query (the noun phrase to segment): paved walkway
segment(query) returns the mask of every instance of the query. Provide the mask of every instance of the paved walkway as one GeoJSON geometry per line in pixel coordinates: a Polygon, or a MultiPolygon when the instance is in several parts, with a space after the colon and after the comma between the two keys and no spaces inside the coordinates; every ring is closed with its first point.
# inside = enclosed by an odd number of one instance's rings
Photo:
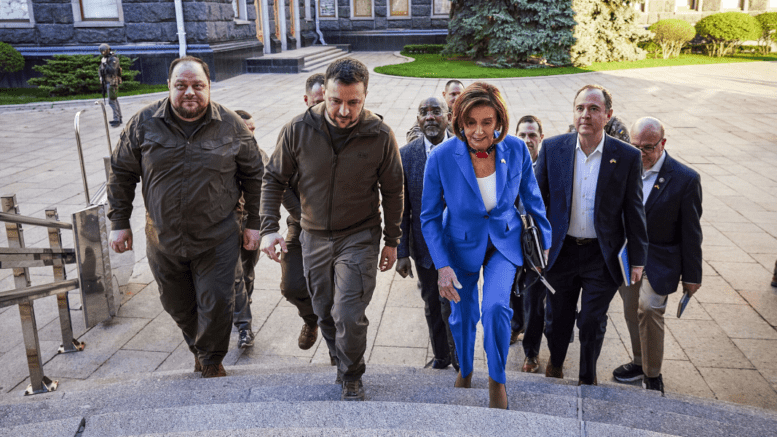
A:
{"type": "MultiPolygon", "coordinates": [[[[644,115],[656,116],[666,122],[669,153],[701,172],[703,188],[704,283],[681,320],[673,317],[679,296],[671,295],[667,315],[666,359],[663,371],[667,391],[777,409],[777,291],[769,286],[777,245],[777,62],[643,69],[539,78],[489,80],[504,90],[513,121],[530,112],[542,118],[547,137],[564,132],[571,121],[573,93],[585,83],[599,83],[613,91],[615,112],[629,123],[644,115]]],[[[88,346],[83,353],[56,356],[55,351],[61,341],[54,297],[35,302],[46,376],[60,380],[62,390],[82,379],[118,376],[122,374],[191,368],[191,357],[170,317],[162,309],[145,259],[142,202],[138,193],[132,224],[136,238],[136,263],[119,316],[84,333],[80,311],[73,311],[76,329],[88,346]]],[[[81,123],[91,189],[105,181],[101,158],[108,152],[99,108],[86,101],[60,105],[0,109],[0,194],[16,194],[23,214],[43,217],[44,208],[56,205],[63,221],[85,204],[73,132],[73,118],[76,110],[88,108],[81,123]]],[[[393,272],[378,274],[378,286],[368,312],[370,324],[366,362],[423,366],[431,357],[421,298],[412,279],[403,279],[393,272]]],[[[225,363],[278,365],[289,360],[316,363],[328,363],[326,348],[320,341],[309,351],[300,351],[295,344],[302,323],[279,293],[280,265],[263,258],[259,263],[253,305],[256,346],[249,351],[230,350],[225,363]]],[[[304,75],[243,75],[213,85],[212,99],[233,108],[250,111],[257,121],[258,145],[270,153],[281,126],[303,110],[304,75]]],[[[372,74],[366,106],[383,116],[401,140],[414,121],[417,104],[425,97],[440,94],[446,80],[401,78],[372,74]]],[[[0,308],[0,392],[20,391],[28,382],[18,307],[0,308]]],[[[610,322],[598,369],[599,381],[611,380],[611,370],[629,360],[629,340],[618,296],[610,307],[610,322]]],[[[371,67],[402,61],[391,53],[354,53],[371,67]]],[[[121,98],[123,112],[129,116],[157,97],[121,98]]],[[[45,230],[25,226],[27,246],[47,247],[45,230]]],[[[579,342],[572,344],[564,373],[576,378],[579,342]]],[[[507,369],[518,371],[523,360],[522,348],[512,346],[507,369]]],[[[14,288],[10,270],[0,270],[0,291],[14,288]]],[[[34,285],[51,281],[49,270],[32,269],[34,285]]],[[[485,371],[485,357],[479,342],[476,368],[485,371]]],[[[79,307],[78,292],[71,292],[71,306],[79,307]]],[[[540,356],[543,368],[549,356],[544,345],[540,356]]],[[[72,235],[64,233],[65,245],[72,247],[72,235]]],[[[112,129],[111,140],[115,144],[121,131],[112,129]]],[[[1,233],[0,246],[6,246],[6,235],[1,233]]]]}

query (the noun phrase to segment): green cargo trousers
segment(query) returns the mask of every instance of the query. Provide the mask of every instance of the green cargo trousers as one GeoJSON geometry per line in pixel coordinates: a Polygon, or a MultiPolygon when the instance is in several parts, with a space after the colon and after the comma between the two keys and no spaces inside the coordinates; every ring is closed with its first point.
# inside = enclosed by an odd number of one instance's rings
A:
{"type": "Polygon", "coordinates": [[[360,380],[365,371],[364,353],[366,349],[368,321],[365,312],[372,298],[375,289],[381,232],[380,225],[350,235],[334,237],[319,237],[303,230],[300,237],[305,275],[312,298],[313,307],[322,335],[326,342],[331,356],[336,357],[338,373],[344,382],[360,380]]]}

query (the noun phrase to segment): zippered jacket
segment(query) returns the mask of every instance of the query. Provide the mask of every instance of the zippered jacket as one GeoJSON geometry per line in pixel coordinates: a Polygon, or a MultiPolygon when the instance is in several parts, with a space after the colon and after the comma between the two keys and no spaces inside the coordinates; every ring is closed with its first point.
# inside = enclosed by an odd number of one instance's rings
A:
{"type": "Polygon", "coordinates": [[[364,109],[355,127],[338,154],[334,152],[324,114],[326,104],[322,103],[310,108],[284,126],[263,178],[260,214],[262,222],[261,235],[279,232],[280,208],[284,192],[293,176],[298,175],[297,187],[301,205],[301,227],[312,234],[329,238],[349,235],[381,224],[380,206],[385,214],[384,238],[386,246],[397,247],[401,234],[400,226],[403,207],[403,172],[399,150],[392,129],[382,121],[382,117],[364,109]]]}

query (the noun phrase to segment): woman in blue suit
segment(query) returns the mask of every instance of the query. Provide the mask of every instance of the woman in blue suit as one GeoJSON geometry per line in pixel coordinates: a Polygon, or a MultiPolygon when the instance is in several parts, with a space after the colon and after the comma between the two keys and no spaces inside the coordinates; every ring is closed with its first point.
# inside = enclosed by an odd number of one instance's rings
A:
{"type": "Polygon", "coordinates": [[[471,387],[476,326],[481,314],[477,286],[481,268],[484,276],[482,307],[482,322],[484,329],[484,344],[488,363],[490,408],[507,408],[505,365],[509,350],[511,310],[508,302],[517,266],[523,264],[520,238],[522,227],[515,205],[519,196],[529,214],[533,216],[542,234],[546,257],[551,241],[551,232],[538,186],[533,174],[531,157],[523,141],[508,134],[509,120],[505,103],[498,89],[484,82],[477,82],[468,86],[453,106],[453,129],[456,136],[434,148],[427,161],[425,172],[421,216],[422,231],[438,273],[438,284],[441,296],[451,300],[450,325],[461,367],[454,387],[471,387]]]}

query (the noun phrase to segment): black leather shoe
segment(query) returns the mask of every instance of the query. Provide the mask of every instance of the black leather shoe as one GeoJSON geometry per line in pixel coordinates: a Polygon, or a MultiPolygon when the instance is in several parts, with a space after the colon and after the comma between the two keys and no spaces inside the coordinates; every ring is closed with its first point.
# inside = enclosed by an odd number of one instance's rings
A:
{"type": "Polygon", "coordinates": [[[643,380],[643,388],[650,390],[654,390],[659,391],[664,395],[664,386],[661,373],[656,378],[645,377],[643,380]]]}
{"type": "Polygon", "coordinates": [[[455,348],[451,353],[451,360],[453,368],[454,368],[458,373],[460,369],[456,351],[455,352],[455,348]]]}
{"type": "Polygon", "coordinates": [[[772,279],[771,284],[772,287],[776,287],[777,289],[777,274],[775,274],[772,279]]]}
{"type": "Polygon", "coordinates": [[[430,366],[434,369],[444,369],[450,366],[451,365],[451,361],[450,356],[449,356],[444,359],[440,359],[436,358],[432,361],[432,366],[430,366]]]}
{"type": "Polygon", "coordinates": [[[522,341],[523,339],[524,330],[523,329],[516,331],[512,331],[510,339],[510,345],[512,345],[518,342],[518,341],[522,341]]]}
{"type": "Polygon", "coordinates": [[[642,366],[631,363],[627,363],[617,368],[613,371],[613,376],[617,381],[624,382],[631,382],[636,381],[644,377],[642,366]]]}

